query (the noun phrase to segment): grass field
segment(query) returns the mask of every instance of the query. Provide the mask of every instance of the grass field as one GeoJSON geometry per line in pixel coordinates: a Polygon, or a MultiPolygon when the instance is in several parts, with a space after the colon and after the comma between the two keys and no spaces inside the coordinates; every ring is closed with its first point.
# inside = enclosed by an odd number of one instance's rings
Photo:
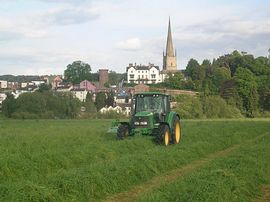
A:
{"type": "Polygon", "coordinates": [[[0,119],[0,201],[126,201],[236,201],[253,201],[264,197],[263,186],[270,185],[270,120],[189,120],[183,121],[183,129],[184,137],[181,144],[167,147],[157,145],[153,142],[151,137],[134,137],[121,141],[117,141],[114,136],[106,133],[111,121],[107,120],[8,120],[0,119]]]}

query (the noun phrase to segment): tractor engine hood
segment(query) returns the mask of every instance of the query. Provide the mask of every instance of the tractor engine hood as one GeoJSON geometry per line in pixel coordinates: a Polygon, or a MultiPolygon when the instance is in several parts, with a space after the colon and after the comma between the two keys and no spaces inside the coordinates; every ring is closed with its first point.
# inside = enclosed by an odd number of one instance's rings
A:
{"type": "Polygon", "coordinates": [[[142,127],[146,127],[150,125],[152,125],[153,119],[153,113],[148,111],[143,111],[141,112],[137,112],[134,117],[134,124],[135,128],[137,126],[142,127]]]}

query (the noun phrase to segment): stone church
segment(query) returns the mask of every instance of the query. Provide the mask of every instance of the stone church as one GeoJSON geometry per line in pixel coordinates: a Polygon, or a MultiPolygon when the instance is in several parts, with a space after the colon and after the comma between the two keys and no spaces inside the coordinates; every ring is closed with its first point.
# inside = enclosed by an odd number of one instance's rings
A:
{"type": "Polygon", "coordinates": [[[171,25],[170,20],[169,18],[168,33],[167,38],[166,51],[164,56],[164,51],[163,54],[163,69],[164,71],[173,72],[177,70],[177,63],[176,54],[176,50],[174,50],[173,45],[171,29],[171,25]]]}

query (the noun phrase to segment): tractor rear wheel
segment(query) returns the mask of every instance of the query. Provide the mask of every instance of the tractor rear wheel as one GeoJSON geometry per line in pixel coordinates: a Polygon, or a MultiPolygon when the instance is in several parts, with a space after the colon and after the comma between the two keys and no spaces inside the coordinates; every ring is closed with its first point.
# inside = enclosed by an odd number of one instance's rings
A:
{"type": "Polygon", "coordinates": [[[175,116],[173,125],[172,130],[173,130],[172,133],[172,140],[174,144],[178,144],[181,140],[182,136],[181,129],[181,124],[178,116],[175,116]]]}
{"type": "Polygon", "coordinates": [[[121,124],[118,126],[117,133],[117,138],[119,139],[123,139],[127,137],[128,137],[130,132],[129,131],[129,126],[125,124],[121,124]]]}
{"type": "Polygon", "coordinates": [[[161,124],[159,127],[159,132],[158,137],[157,135],[158,141],[159,143],[164,145],[167,146],[170,144],[170,131],[168,125],[164,124],[161,124]]]}

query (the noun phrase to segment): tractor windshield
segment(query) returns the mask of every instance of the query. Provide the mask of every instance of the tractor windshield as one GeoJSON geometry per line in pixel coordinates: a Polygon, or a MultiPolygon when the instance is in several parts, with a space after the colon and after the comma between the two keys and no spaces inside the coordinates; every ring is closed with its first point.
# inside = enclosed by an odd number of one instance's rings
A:
{"type": "Polygon", "coordinates": [[[138,112],[146,111],[153,112],[157,112],[159,113],[164,112],[164,100],[162,95],[155,94],[153,95],[138,95],[136,99],[136,106],[135,111],[138,112]]]}

